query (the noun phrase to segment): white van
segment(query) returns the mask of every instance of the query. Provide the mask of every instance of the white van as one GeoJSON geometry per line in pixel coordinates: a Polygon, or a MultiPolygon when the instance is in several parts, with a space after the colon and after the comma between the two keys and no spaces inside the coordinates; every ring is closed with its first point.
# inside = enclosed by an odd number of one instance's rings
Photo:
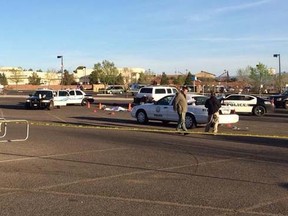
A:
{"type": "Polygon", "coordinates": [[[165,86],[145,86],[147,87],[142,87],[138,92],[134,98],[134,104],[137,104],[150,102],[157,101],[163,97],[167,95],[172,95],[177,93],[178,91],[175,87],[165,86]]]}

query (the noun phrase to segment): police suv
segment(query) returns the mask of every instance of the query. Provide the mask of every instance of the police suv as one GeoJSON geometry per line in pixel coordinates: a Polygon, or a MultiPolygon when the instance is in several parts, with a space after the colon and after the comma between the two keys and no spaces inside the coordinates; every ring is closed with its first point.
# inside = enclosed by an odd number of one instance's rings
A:
{"type": "Polygon", "coordinates": [[[236,94],[231,94],[220,98],[221,104],[226,105],[228,105],[235,108],[235,112],[237,113],[241,113],[252,114],[256,116],[262,116],[269,112],[273,112],[274,110],[274,106],[271,102],[270,100],[261,98],[257,96],[252,95],[236,94]]]}

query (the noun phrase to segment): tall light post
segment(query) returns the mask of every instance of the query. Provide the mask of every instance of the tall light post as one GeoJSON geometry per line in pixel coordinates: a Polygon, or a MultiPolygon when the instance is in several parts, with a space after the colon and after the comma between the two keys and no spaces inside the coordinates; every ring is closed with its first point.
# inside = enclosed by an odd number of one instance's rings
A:
{"type": "Polygon", "coordinates": [[[256,67],[256,75],[258,71],[259,73],[260,82],[259,85],[259,93],[261,96],[262,91],[260,90],[263,88],[262,81],[262,71],[260,70],[259,69],[260,64],[257,64],[256,67]]]}
{"type": "Polygon", "coordinates": [[[64,68],[63,60],[63,56],[57,56],[57,58],[61,58],[61,85],[63,89],[63,82],[64,68]]]}
{"type": "Polygon", "coordinates": [[[280,94],[282,92],[281,79],[281,65],[280,54],[273,54],[273,57],[277,57],[275,58],[279,57],[279,82],[280,94]]]}
{"type": "Polygon", "coordinates": [[[87,84],[86,69],[85,65],[84,67],[83,65],[84,75],[84,80],[85,80],[84,84],[87,84]]]}

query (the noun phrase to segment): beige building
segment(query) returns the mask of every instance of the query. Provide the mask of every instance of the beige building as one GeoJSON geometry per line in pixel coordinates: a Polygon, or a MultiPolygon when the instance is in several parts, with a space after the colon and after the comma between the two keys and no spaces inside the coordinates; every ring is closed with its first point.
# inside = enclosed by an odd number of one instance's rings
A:
{"type": "Polygon", "coordinates": [[[36,73],[39,78],[41,78],[41,83],[45,85],[56,85],[60,84],[61,80],[61,73],[53,72],[52,71],[44,72],[29,71],[25,70],[25,71],[20,67],[0,67],[0,73],[5,75],[7,79],[8,85],[10,84],[11,85],[17,84],[22,85],[29,84],[29,79],[27,79],[33,75],[33,73],[36,73]]]}
{"type": "MultiPolygon", "coordinates": [[[[56,72],[50,71],[45,72],[29,71],[25,70],[25,71],[20,67],[0,67],[0,73],[6,74],[5,75],[7,79],[8,84],[12,85],[17,84],[22,85],[29,84],[29,80],[28,78],[32,76],[34,72],[35,73],[37,74],[40,79],[41,77],[41,83],[44,85],[59,85],[61,82],[61,78],[62,74],[55,71],[56,72]]],[[[140,76],[140,73],[145,72],[145,69],[141,68],[130,68],[124,67],[126,68],[117,68],[124,78],[125,85],[126,83],[137,82],[140,76]]],[[[84,66],[79,66],[74,72],[74,77],[76,82],[81,83],[89,83],[89,76],[92,72],[94,68],[87,68],[84,66]]]]}
{"type": "MultiPolygon", "coordinates": [[[[126,67],[122,68],[117,68],[119,72],[124,78],[124,80],[125,84],[135,82],[137,82],[140,76],[140,74],[145,72],[145,69],[143,68],[131,68],[126,67]]],[[[84,66],[80,66],[73,72],[75,72],[74,75],[75,81],[81,83],[88,83],[89,81],[89,75],[93,72],[93,68],[87,68],[84,66]]]]}
{"type": "Polygon", "coordinates": [[[205,71],[201,71],[201,72],[195,74],[196,77],[199,78],[211,79],[215,79],[216,77],[216,75],[205,71]]]}

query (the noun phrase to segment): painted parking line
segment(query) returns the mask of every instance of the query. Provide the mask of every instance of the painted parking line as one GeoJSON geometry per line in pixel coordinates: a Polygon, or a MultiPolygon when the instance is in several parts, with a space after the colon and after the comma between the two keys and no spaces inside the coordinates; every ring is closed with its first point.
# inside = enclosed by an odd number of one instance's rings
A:
{"type": "MultiPolygon", "coordinates": [[[[178,134],[181,135],[176,130],[172,130],[153,128],[141,128],[129,127],[103,126],[83,125],[79,124],[79,122],[76,126],[76,124],[66,123],[65,122],[61,123],[51,123],[45,122],[31,121],[30,123],[31,125],[44,126],[68,127],[71,128],[87,128],[91,129],[112,130],[133,131],[145,132],[166,133],[178,134]]],[[[216,137],[219,136],[233,136],[250,137],[267,138],[288,139],[288,136],[276,135],[267,135],[259,134],[247,133],[243,134],[239,133],[232,132],[234,133],[222,132],[224,133],[219,132],[221,133],[217,133],[216,137]]],[[[201,135],[215,135],[212,133],[202,132],[192,131],[188,131],[187,133],[188,137],[190,134],[201,135]]]]}

